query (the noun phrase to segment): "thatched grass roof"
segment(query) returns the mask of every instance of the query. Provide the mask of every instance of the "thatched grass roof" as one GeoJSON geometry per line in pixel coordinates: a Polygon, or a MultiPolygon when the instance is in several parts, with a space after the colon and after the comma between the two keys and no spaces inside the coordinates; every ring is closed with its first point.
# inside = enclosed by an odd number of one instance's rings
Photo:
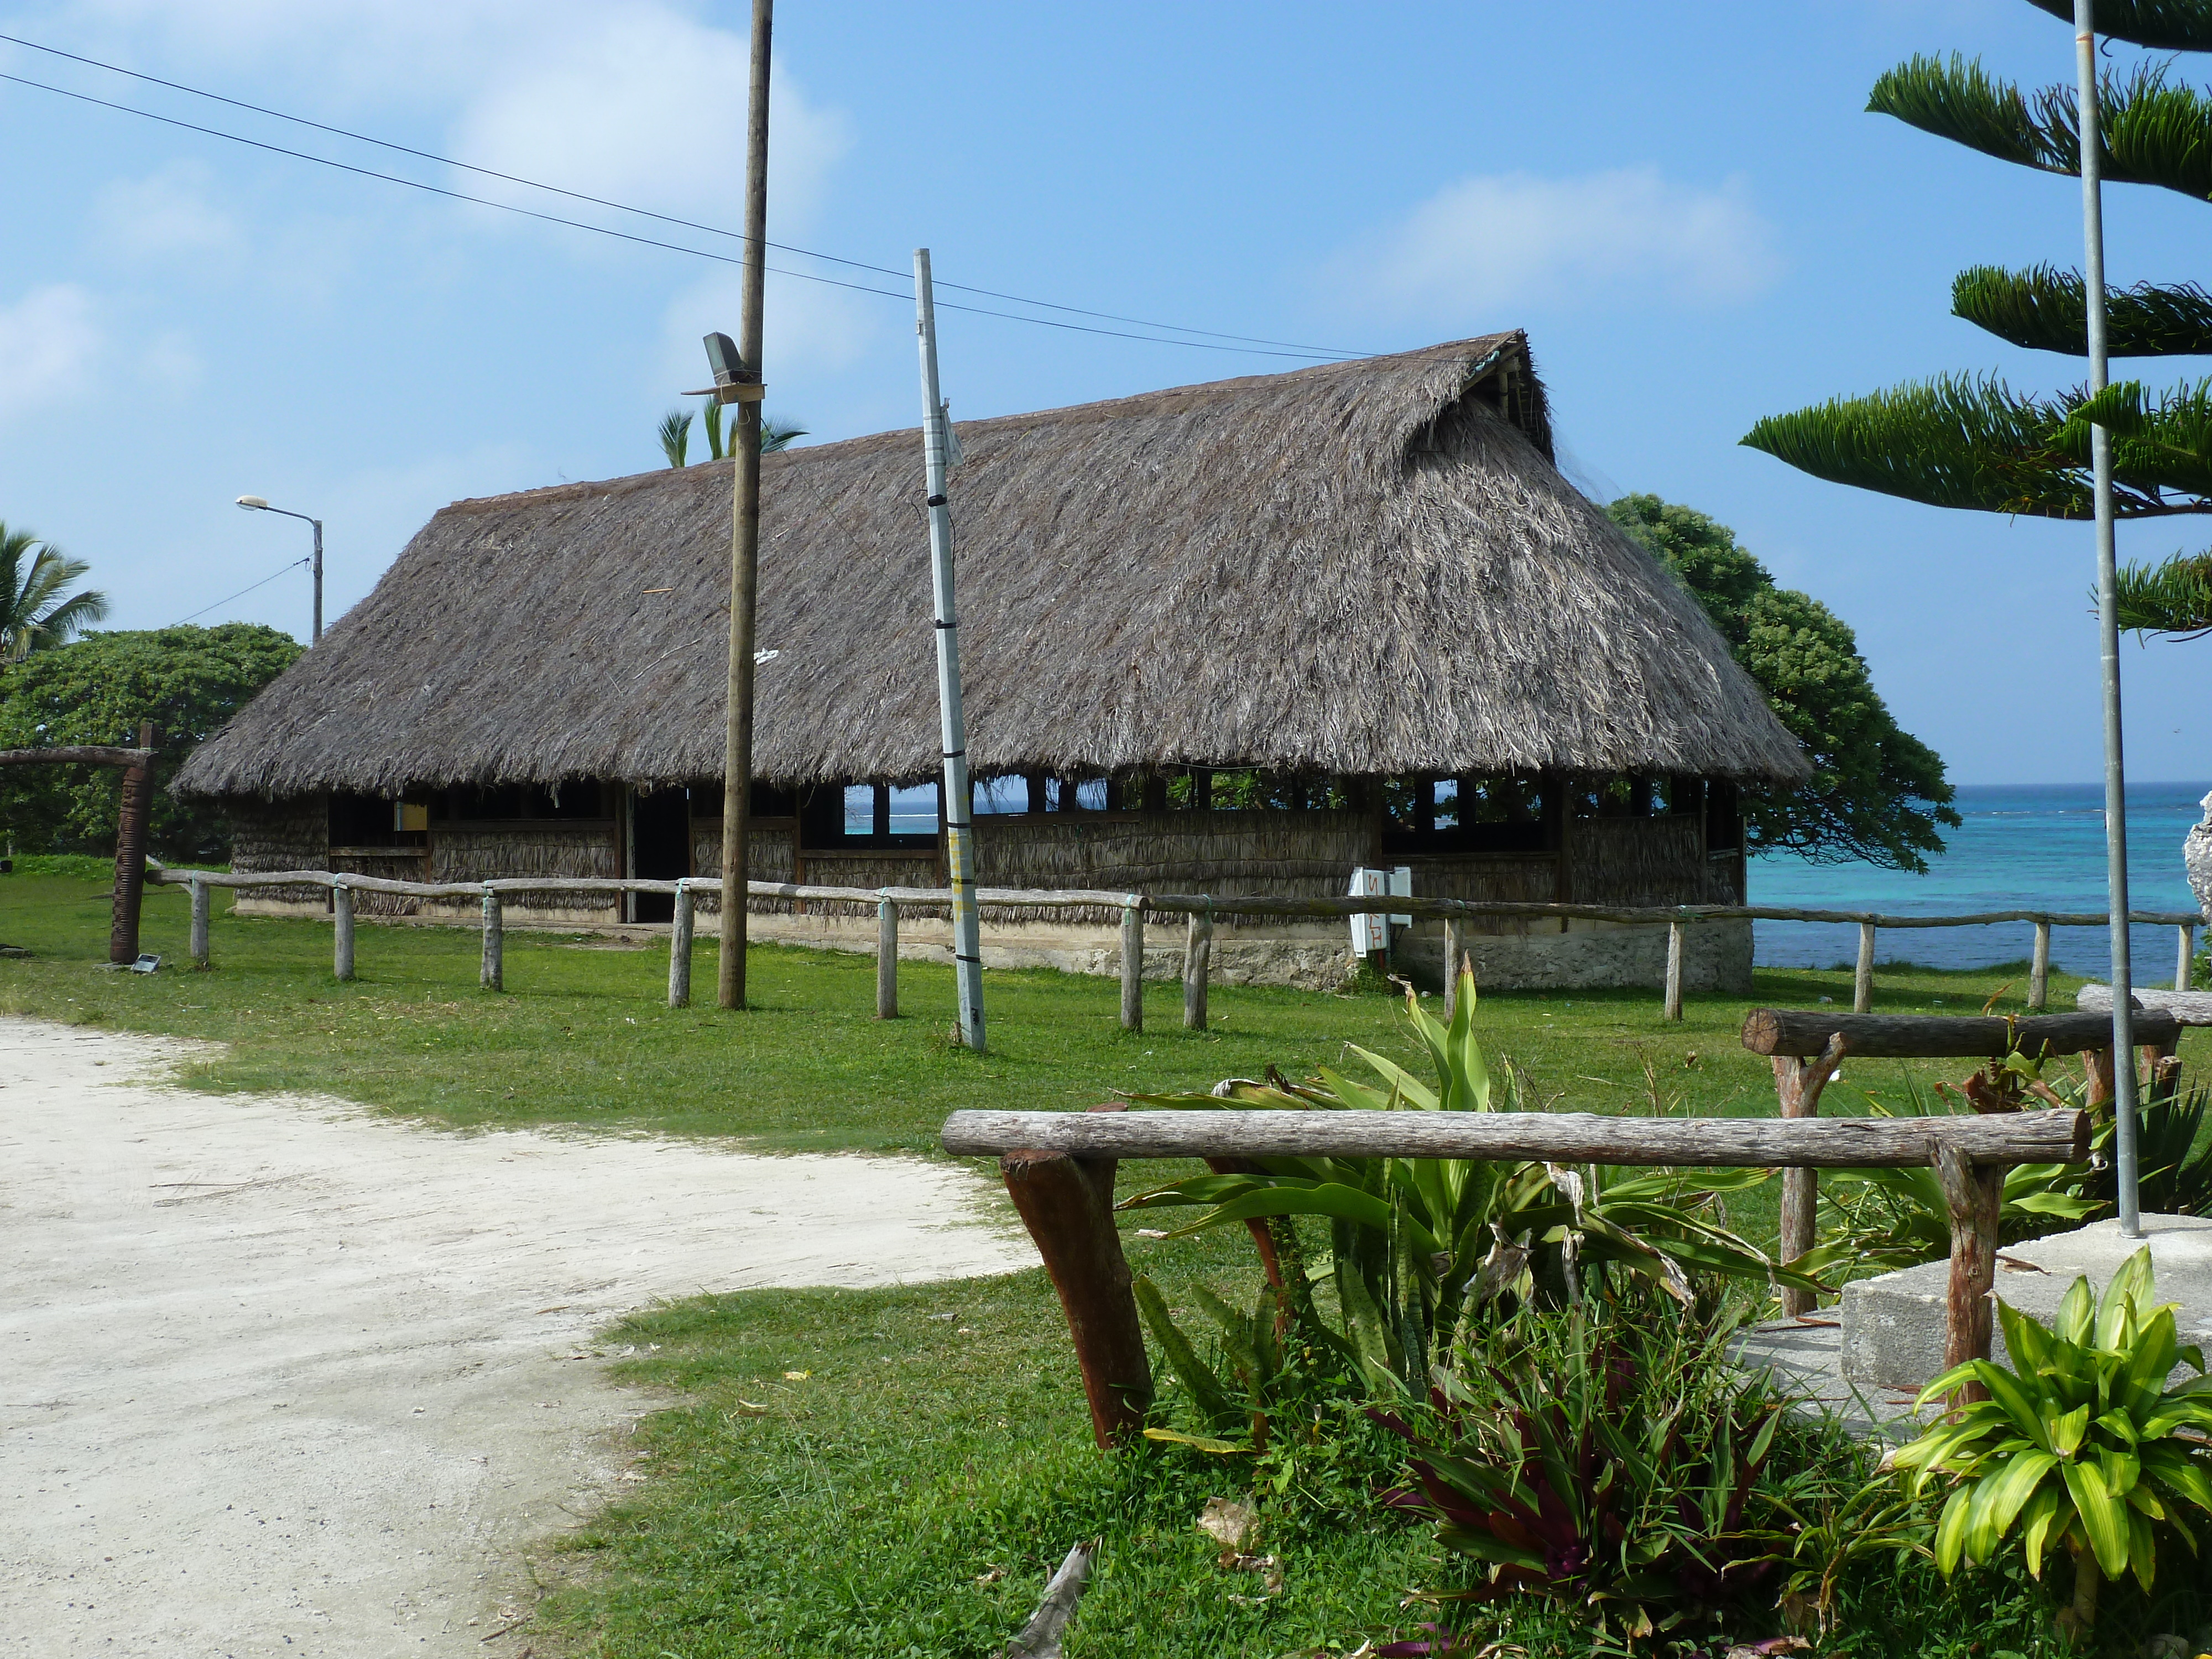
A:
{"type": "MultiPolygon", "coordinates": [[[[1552,769],[1794,780],[1807,775],[1799,750],[1693,601],[1552,466],[1547,405],[1520,333],[957,426],[966,459],[951,477],[971,767],[1079,774],[1155,764],[1242,765],[1347,775],[1552,769]]],[[[657,783],[721,773],[731,474],[723,463],[455,503],[434,516],[366,599],[181,769],[183,791],[264,794],[610,777],[657,783]]],[[[939,742],[921,440],[908,429],[778,453],[764,459],[758,642],[781,653],[757,672],[756,772],[776,784],[925,779],[937,770],[939,742]]]]}

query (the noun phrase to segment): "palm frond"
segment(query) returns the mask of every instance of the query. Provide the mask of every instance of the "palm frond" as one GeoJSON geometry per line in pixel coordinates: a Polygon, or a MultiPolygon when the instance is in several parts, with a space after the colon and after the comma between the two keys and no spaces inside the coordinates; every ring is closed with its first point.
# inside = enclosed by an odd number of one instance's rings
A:
{"type": "Polygon", "coordinates": [[[668,465],[672,469],[680,469],[686,465],[689,438],[693,417],[690,410],[671,410],[664,417],[659,427],[659,439],[668,465]]]}
{"type": "Polygon", "coordinates": [[[759,444],[760,453],[763,454],[776,453],[787,447],[799,439],[810,434],[807,429],[781,423],[764,416],[761,423],[759,444]]]}
{"type": "Polygon", "coordinates": [[[2129,565],[2118,572],[2118,623],[2122,630],[2197,637],[2212,632],[2212,554],[2178,555],[2159,565],[2129,565]]]}
{"type": "MultiPolygon", "coordinates": [[[[2056,85],[2027,95],[1954,52],[1948,60],[1919,55],[1879,78],[1866,106],[1870,112],[1889,114],[1924,131],[1990,155],[2042,171],[2071,175],[2078,171],[2080,149],[2076,92],[2071,86],[2056,85]]],[[[2100,83],[2100,118],[2105,149],[2103,175],[2108,181],[2144,184],[2171,189],[2201,202],[2212,198],[2212,101],[2192,88],[2169,83],[2166,64],[2146,63],[2122,79],[2106,77],[2100,83]]]]}
{"type": "Polygon", "coordinates": [[[710,398],[703,407],[702,416],[703,428],[708,442],[710,457],[714,461],[726,459],[724,438],[724,407],[719,401],[710,398]]]}
{"type": "MultiPolygon", "coordinates": [[[[2081,274],[2041,264],[2019,272],[1983,264],[1960,273],[1953,289],[1953,313],[2015,345],[2081,356],[2086,354],[2087,321],[2086,286],[2081,274]]],[[[2114,356],[2212,356],[2212,294],[2193,283],[2160,285],[2147,283],[2107,291],[2108,350],[2114,356]]]]}
{"type": "MultiPolygon", "coordinates": [[[[2154,49],[2212,52],[2212,6],[2201,0],[2097,0],[2094,16],[2098,33],[2154,49]]],[[[2074,0],[2028,0],[2031,4],[2070,24],[2074,20],[2074,0]]]]}

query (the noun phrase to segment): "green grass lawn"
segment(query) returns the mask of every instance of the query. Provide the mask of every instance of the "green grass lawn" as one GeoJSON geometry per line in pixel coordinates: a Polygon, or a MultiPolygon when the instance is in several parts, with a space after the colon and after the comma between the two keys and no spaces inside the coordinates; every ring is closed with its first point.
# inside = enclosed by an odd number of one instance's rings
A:
{"type": "MultiPolygon", "coordinates": [[[[643,1429],[656,1476],[598,1519],[577,1547],[588,1570],[543,1610],[580,1651],[618,1659],[722,1655],[986,1655],[1022,1623],[1052,1566],[1079,1536],[1109,1539],[1099,1577],[1079,1618],[1070,1654],[1145,1656],[1345,1653],[1401,1620],[1401,1596],[1441,1571],[1425,1534],[1381,1519],[1325,1458],[1261,1505],[1284,1587],[1266,1595],[1252,1574],[1222,1571],[1193,1522],[1206,1496],[1238,1492],[1236,1466],[1184,1451],[1111,1459],[1095,1453],[1057,1305],[1039,1272],[879,1292],[763,1291],[695,1301],[629,1320],[612,1339],[641,1348],[624,1374],[684,1395],[643,1429]]],[[[0,941],[34,954],[0,959],[0,1012],[224,1042],[226,1050],[186,1069],[184,1082],[205,1091],[319,1091],[448,1125],[577,1124],[744,1139],[763,1150],[902,1150],[933,1157],[937,1127],[957,1107],[1079,1108],[1119,1090],[1157,1091],[1340,1060],[1349,1041],[1414,1062],[1395,999],[1216,987],[1207,1033],[1182,1031],[1179,985],[1148,988],[1146,1033],[1122,1034],[1114,981],[1032,970],[987,975],[992,1053],[980,1059],[950,1043],[950,969],[904,964],[901,1021],[875,1022],[871,959],[759,946],[748,966],[756,1007],[743,1016],[665,1007],[666,947],[615,948],[572,934],[508,931],[504,994],[477,987],[477,935],[465,928],[363,925],[355,984],[331,980],[327,923],[234,918],[218,894],[210,972],[190,970],[182,892],[149,890],[143,947],[165,957],[151,976],[107,970],[105,880],[49,865],[0,880],[0,941]]],[[[1487,995],[1478,1030],[1547,1104],[1569,1109],[1762,1115],[1775,1109],[1770,1067],[1735,1039],[1747,1006],[1850,1001],[1850,974],[1759,973],[1751,997],[1691,996],[1683,1024],[1662,1021],[1656,991],[1487,995]]],[[[1879,975],[1878,1009],[2019,1010],[2026,974],[1893,969],[1879,975]]],[[[1182,1243],[1130,1238],[1131,1257],[1175,1298],[1195,1275],[1241,1294],[1257,1275],[1240,1231],[1182,1243]]],[[[1970,1070],[1963,1063],[1851,1062],[1823,1109],[1850,1112],[1970,1070]]],[[[1772,1188],[1735,1204],[1734,1224],[1761,1243],[1772,1242],[1772,1188]]],[[[1123,1165],[1124,1186],[1170,1178],[1170,1165],[1123,1165]]],[[[712,987],[713,947],[700,947],[694,983],[712,987]]],[[[2053,977],[2053,1006],[2069,1007],[2075,981],[2053,977]]],[[[2212,1039],[2193,1033],[2184,1054],[2201,1066],[2212,1039]]],[[[1935,1643],[1861,1650],[1964,1653],[1935,1643]]]]}

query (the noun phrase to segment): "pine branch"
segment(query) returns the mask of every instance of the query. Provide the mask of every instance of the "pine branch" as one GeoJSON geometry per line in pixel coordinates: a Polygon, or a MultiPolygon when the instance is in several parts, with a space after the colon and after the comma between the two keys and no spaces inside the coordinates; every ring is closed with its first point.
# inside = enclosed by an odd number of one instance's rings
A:
{"type": "Polygon", "coordinates": [[[1941,507],[2069,520],[2094,517],[2089,474],[2091,419],[2113,434],[2115,511],[2130,519],[2212,511],[2212,383],[2167,392],[2154,408],[2142,405],[2141,386],[2127,382],[2090,401],[2081,389],[2049,401],[2019,396],[1995,377],[1948,376],[1761,420],[1741,441],[1821,478],[1941,507]]]}
{"type": "MultiPolygon", "coordinates": [[[[1984,264],[1960,274],[1953,289],[1953,313],[2015,345],[2078,356],[2086,355],[2086,285],[2081,274],[2044,265],[2017,272],[1984,264]]],[[[2146,283],[2107,291],[2107,348],[2113,356],[2212,355],[2212,295],[2193,283],[2163,286],[2146,283]]]]}
{"type": "Polygon", "coordinates": [[[2212,554],[2178,555],[2159,566],[2124,566],[2118,574],[2118,623],[2123,630],[2197,637],[2212,632],[2212,554]]]}
{"type": "MultiPolygon", "coordinates": [[[[2212,51],[2212,6],[2204,0],[2097,0],[2094,16],[2098,33],[2151,48],[2190,51],[2212,51]]],[[[2074,20],[2073,0],[2028,0],[2030,3],[2071,25],[2074,20]]]]}
{"type": "MultiPolygon", "coordinates": [[[[1879,79],[1866,107],[1999,159],[2045,172],[2069,175],[2079,172],[2079,133],[2075,90],[2070,86],[2050,86],[2028,97],[1954,52],[1948,61],[1919,55],[1879,79]]],[[[2191,88],[2170,85],[2164,64],[2142,64],[2124,81],[2107,77],[2100,82],[2101,120],[2106,151],[2103,173],[2106,180],[2166,187],[2201,202],[2212,198],[2212,101],[2191,88]]]]}

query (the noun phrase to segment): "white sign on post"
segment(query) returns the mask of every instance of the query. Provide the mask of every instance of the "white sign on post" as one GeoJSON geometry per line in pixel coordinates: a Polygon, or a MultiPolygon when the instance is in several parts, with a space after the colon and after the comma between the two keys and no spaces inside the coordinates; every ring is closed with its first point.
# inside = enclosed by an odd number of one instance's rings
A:
{"type": "MultiPolygon", "coordinates": [[[[1412,896],[1412,871],[1410,866],[1389,869],[1355,867],[1348,893],[1354,897],[1412,896]]],[[[1411,927],[1413,918],[1408,915],[1357,915],[1350,918],[1352,951],[1357,957],[1389,950],[1392,927],[1411,927]]]]}

